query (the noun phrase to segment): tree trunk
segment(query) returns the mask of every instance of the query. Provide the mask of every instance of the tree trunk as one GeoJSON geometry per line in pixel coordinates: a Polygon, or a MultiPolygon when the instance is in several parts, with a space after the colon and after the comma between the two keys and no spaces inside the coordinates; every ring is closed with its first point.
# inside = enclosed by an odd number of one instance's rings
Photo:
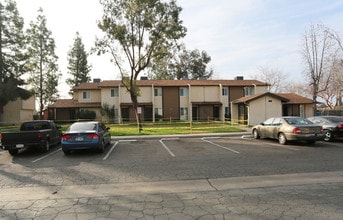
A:
{"type": "Polygon", "coordinates": [[[133,93],[135,92],[130,92],[131,99],[135,114],[137,123],[139,134],[143,129],[141,121],[140,114],[138,114],[138,102],[137,95],[133,93]]]}

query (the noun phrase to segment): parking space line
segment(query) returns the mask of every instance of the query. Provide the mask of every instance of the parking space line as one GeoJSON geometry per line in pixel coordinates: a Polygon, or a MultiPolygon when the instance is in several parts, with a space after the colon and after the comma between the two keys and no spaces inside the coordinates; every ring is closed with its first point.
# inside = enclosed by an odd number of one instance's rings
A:
{"type": "Polygon", "coordinates": [[[106,156],[102,159],[105,160],[109,157],[112,152],[116,147],[118,145],[119,141],[116,141],[112,146],[108,153],[107,152],[106,156]]]}
{"type": "Polygon", "coordinates": [[[37,160],[33,160],[32,163],[34,163],[44,159],[62,150],[61,148],[58,149],[46,155],[36,159],[37,160]]]}
{"type": "Polygon", "coordinates": [[[207,139],[216,139],[214,138],[209,137],[207,138],[201,138],[202,141],[209,143],[216,146],[232,152],[238,154],[239,154],[241,153],[237,151],[226,147],[220,145],[210,141],[207,139]]]}
{"type": "Polygon", "coordinates": [[[162,145],[172,157],[175,157],[175,154],[167,147],[163,141],[177,140],[180,138],[162,138],[160,141],[160,142],[162,145]]]}

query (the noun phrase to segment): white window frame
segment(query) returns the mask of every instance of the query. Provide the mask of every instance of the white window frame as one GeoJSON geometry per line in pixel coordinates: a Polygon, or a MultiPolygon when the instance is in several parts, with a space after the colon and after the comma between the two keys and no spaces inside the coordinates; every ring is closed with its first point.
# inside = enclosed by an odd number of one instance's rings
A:
{"type": "Polygon", "coordinates": [[[227,87],[223,87],[225,88],[222,88],[222,96],[228,96],[229,95],[229,91],[227,87]]]}
{"type": "Polygon", "coordinates": [[[118,97],[119,95],[119,88],[117,87],[113,88],[112,87],[110,94],[111,97],[118,97]]]}
{"type": "Polygon", "coordinates": [[[89,100],[91,98],[91,94],[90,91],[83,91],[82,94],[82,98],[85,100],[89,100]]]}
{"type": "Polygon", "coordinates": [[[249,96],[254,94],[254,88],[252,87],[244,87],[244,96],[249,96]]]}
{"type": "Polygon", "coordinates": [[[180,96],[184,96],[184,97],[188,96],[188,88],[186,87],[181,87],[179,91],[180,92],[180,96]]]}
{"type": "Polygon", "coordinates": [[[162,88],[154,88],[154,96],[162,96],[162,88]]]}

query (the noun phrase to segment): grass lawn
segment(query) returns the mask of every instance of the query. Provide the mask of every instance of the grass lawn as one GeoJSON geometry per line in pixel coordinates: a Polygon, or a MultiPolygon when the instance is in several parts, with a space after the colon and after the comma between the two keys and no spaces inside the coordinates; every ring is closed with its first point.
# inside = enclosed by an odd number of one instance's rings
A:
{"type": "Polygon", "coordinates": [[[110,128],[111,135],[114,136],[139,135],[160,135],[183,134],[190,134],[211,133],[217,133],[238,132],[245,131],[244,127],[238,126],[233,126],[228,124],[218,123],[208,123],[204,122],[194,123],[185,123],[183,122],[169,123],[148,123],[142,124],[143,129],[140,133],[136,124],[107,124],[110,128]]]}
{"type": "MultiPolygon", "coordinates": [[[[133,123],[123,124],[113,124],[107,123],[106,126],[110,127],[110,132],[112,136],[119,136],[142,135],[161,135],[184,134],[189,134],[212,133],[219,133],[238,132],[245,131],[246,127],[241,126],[237,125],[232,125],[227,123],[215,122],[159,122],[154,123],[142,123],[143,131],[139,132],[137,124],[133,123]]],[[[0,126],[0,133],[5,132],[18,131],[19,126],[0,126]]],[[[62,124],[62,132],[66,131],[70,124],[62,124]]]]}

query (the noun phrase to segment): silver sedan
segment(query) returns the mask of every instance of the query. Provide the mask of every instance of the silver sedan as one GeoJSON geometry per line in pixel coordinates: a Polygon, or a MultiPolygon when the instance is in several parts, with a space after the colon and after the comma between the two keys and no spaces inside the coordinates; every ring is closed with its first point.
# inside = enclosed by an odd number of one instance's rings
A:
{"type": "Polygon", "coordinates": [[[310,121],[304,118],[300,117],[274,117],[268,119],[264,122],[258,125],[255,125],[252,129],[252,133],[255,139],[264,138],[269,138],[278,140],[280,144],[285,144],[290,141],[304,141],[309,144],[314,144],[316,141],[324,139],[324,135],[322,127],[314,124],[310,121]]]}

